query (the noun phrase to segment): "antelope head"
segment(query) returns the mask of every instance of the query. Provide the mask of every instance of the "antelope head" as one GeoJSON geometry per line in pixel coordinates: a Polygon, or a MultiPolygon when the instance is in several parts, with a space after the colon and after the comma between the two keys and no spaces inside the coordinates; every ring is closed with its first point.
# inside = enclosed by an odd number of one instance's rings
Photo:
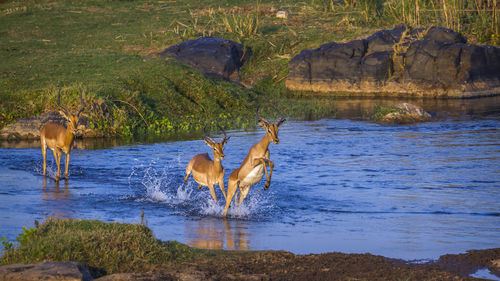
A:
{"type": "Polygon", "coordinates": [[[259,115],[258,113],[260,106],[260,104],[257,108],[256,114],[258,122],[259,125],[266,130],[266,136],[270,137],[272,141],[276,144],[280,143],[279,142],[278,131],[279,126],[286,120],[281,113],[277,108],[273,106],[280,116],[275,122],[274,124],[271,123],[267,120],[259,115]]]}
{"type": "Polygon", "coordinates": [[[225,158],[225,156],[223,152],[224,146],[230,138],[230,137],[227,136],[225,132],[222,128],[218,126],[221,131],[223,132],[224,136],[219,143],[215,141],[215,140],[208,136],[206,134],[205,127],[204,130],[204,140],[207,145],[213,149],[214,160],[217,159],[221,159],[221,160],[225,158]]]}
{"type": "Polygon", "coordinates": [[[61,90],[59,88],[57,104],[60,108],[64,109],[60,111],[60,113],[67,121],[67,128],[72,132],[76,131],[78,126],[78,123],[80,115],[83,111],[86,105],[82,97],[82,91],[80,88],[80,99],[82,104],[81,107],[76,114],[74,114],[66,107],[60,103],[60,99],[61,95],[60,94],[61,90]]]}

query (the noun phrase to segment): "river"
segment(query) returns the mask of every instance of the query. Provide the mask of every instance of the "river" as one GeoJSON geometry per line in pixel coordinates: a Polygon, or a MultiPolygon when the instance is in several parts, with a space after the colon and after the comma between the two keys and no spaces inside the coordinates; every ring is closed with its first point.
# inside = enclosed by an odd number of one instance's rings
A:
{"type": "MultiPolygon", "coordinates": [[[[185,166],[196,153],[211,152],[201,139],[157,142],[126,142],[103,140],[81,141],[71,155],[69,181],[61,180],[59,184],[54,181],[56,166],[49,151],[48,178],[42,176],[42,157],[38,143],[0,143],[0,234],[13,242],[24,226],[33,228],[34,220],[42,221],[51,216],[102,220],[109,222],[139,223],[142,210],[147,224],[158,239],[179,241],[196,247],[209,248],[262,250],[266,249],[285,250],[300,254],[329,252],[368,253],[409,260],[434,259],[446,253],[461,253],[467,250],[500,247],[500,99],[496,97],[472,100],[427,100],[414,102],[435,113],[434,121],[411,125],[382,125],[364,120],[367,111],[376,103],[389,103],[376,100],[339,100],[336,117],[314,121],[286,121],[279,129],[280,144],[270,144],[270,154],[275,166],[270,188],[264,192],[265,179],[253,186],[242,206],[231,208],[226,220],[222,216],[224,200],[217,186],[216,191],[219,201],[213,202],[206,187],[199,190],[192,177],[184,184],[185,166]]],[[[230,172],[239,166],[251,146],[262,138],[265,131],[259,128],[252,131],[227,131],[231,138],[225,148],[226,183],[230,172]]]]}

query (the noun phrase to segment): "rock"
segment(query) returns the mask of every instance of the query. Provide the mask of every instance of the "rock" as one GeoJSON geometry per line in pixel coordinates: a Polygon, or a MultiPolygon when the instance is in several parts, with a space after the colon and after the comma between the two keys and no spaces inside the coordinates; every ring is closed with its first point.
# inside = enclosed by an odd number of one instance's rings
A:
{"type": "Polygon", "coordinates": [[[379,122],[384,123],[389,123],[406,124],[418,122],[428,121],[433,117],[429,113],[425,111],[419,106],[407,103],[402,103],[392,106],[395,110],[393,112],[389,113],[384,116],[380,118],[379,122]]]}
{"type": "Polygon", "coordinates": [[[52,280],[57,281],[77,281],[75,280],[87,281],[93,279],[86,265],[76,262],[53,262],[48,261],[36,264],[13,264],[0,266],[0,281],[21,280],[44,280],[48,281],[52,280]]]}
{"type": "Polygon", "coordinates": [[[351,94],[380,96],[393,95],[437,97],[468,97],[500,94],[500,47],[467,44],[465,37],[454,31],[440,27],[414,29],[401,23],[393,29],[379,31],[364,39],[359,39],[344,43],[327,43],[314,50],[304,50],[289,62],[289,72],[286,85],[290,90],[325,92],[347,92],[351,94]]]}
{"type": "Polygon", "coordinates": [[[61,124],[65,124],[65,118],[58,112],[48,112],[37,116],[26,118],[19,119],[15,122],[8,125],[0,130],[0,139],[13,140],[39,139],[40,135],[40,129],[46,122],[50,121],[61,124]]]}
{"type": "Polygon", "coordinates": [[[276,14],[276,18],[278,18],[287,19],[288,17],[288,13],[285,11],[277,11],[276,14]]]}
{"type": "MultiPolygon", "coordinates": [[[[63,111],[52,111],[50,112],[45,112],[38,116],[34,116],[19,119],[12,123],[0,129],[0,140],[14,141],[23,140],[40,140],[40,130],[48,121],[66,126],[67,121],[60,112],[63,111]]],[[[90,119],[84,113],[79,115],[78,127],[75,133],[75,137],[91,137],[102,136],[102,132],[98,130],[89,128],[90,119]]],[[[100,116],[109,119],[110,116],[105,103],[88,102],[84,108],[85,112],[100,116]]],[[[78,112],[71,112],[71,114],[75,114],[78,112]]],[[[80,91],[80,98],[82,98],[81,94],[81,88],[80,91]]]]}
{"type": "MultiPolygon", "coordinates": [[[[66,119],[57,111],[50,111],[42,114],[38,116],[34,116],[17,120],[17,121],[6,126],[0,130],[0,140],[14,141],[23,140],[39,140],[40,136],[40,131],[43,125],[49,121],[64,125],[66,124],[66,119]]],[[[74,132],[76,137],[104,137],[104,132],[97,129],[90,128],[89,124],[90,120],[86,115],[82,114],[80,117],[78,124],[78,131],[74,132]]],[[[99,104],[93,103],[87,106],[86,111],[95,113],[106,118],[109,118],[109,114],[104,104],[99,104]]]]}
{"type": "Polygon", "coordinates": [[[229,40],[211,37],[204,37],[198,39],[186,41],[170,47],[157,55],[160,57],[167,57],[175,59],[182,63],[210,76],[236,82],[239,81],[239,69],[249,57],[248,50],[244,49],[243,45],[234,42],[229,40]]]}

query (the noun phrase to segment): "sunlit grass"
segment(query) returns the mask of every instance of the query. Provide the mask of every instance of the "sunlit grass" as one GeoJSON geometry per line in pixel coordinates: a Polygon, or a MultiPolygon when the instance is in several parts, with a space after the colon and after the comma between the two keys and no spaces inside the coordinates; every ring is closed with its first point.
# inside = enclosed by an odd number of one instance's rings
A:
{"type": "Polygon", "coordinates": [[[324,117],[320,112],[329,112],[330,104],[299,100],[295,94],[287,92],[284,83],[287,77],[288,61],[302,50],[314,48],[331,41],[345,41],[369,35],[380,29],[391,28],[402,20],[415,26],[443,25],[465,33],[470,42],[498,44],[498,12],[495,0],[481,6],[478,1],[430,1],[416,0],[394,1],[340,1],[320,0],[300,2],[294,1],[204,1],[202,8],[198,1],[179,1],[145,0],[123,1],[44,0],[28,1],[13,0],[0,2],[0,128],[19,118],[32,116],[57,108],[53,95],[59,87],[65,89],[70,107],[78,107],[76,96],[79,88],[84,88],[91,103],[105,104],[108,114],[104,116],[94,112],[88,112],[96,127],[101,128],[111,135],[124,135],[144,133],[164,134],[187,129],[197,129],[219,119],[219,115],[226,116],[225,126],[236,128],[253,125],[253,112],[257,103],[272,103],[295,109],[287,111],[292,117],[301,118],[308,116],[324,117]],[[155,58],[151,55],[177,43],[203,36],[216,36],[241,43],[251,51],[251,56],[240,71],[241,85],[211,79],[174,61],[155,58]],[[289,19],[280,19],[275,16],[278,10],[288,11],[289,19]],[[303,104],[318,106],[313,110],[307,107],[301,110],[303,104]]]}
{"type": "Polygon", "coordinates": [[[174,241],[163,242],[154,238],[152,231],[142,224],[105,223],[100,221],[59,219],[50,219],[37,228],[25,228],[18,238],[18,245],[14,246],[11,242],[4,240],[2,244],[5,251],[4,255],[0,258],[0,264],[25,263],[33,263],[46,260],[57,261],[75,261],[83,263],[92,268],[94,277],[101,275],[122,272],[139,272],[146,271],[154,266],[158,266],[180,262],[191,261],[203,254],[203,250],[196,249],[174,241]]]}

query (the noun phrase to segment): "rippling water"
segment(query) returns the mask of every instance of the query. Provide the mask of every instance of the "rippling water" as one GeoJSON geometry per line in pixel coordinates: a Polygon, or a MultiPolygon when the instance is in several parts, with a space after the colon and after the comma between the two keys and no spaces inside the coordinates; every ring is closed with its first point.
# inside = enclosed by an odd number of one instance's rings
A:
{"type": "MultiPolygon", "coordinates": [[[[70,180],[57,184],[50,178],[46,180],[41,176],[42,157],[39,148],[0,148],[0,235],[13,240],[22,230],[22,226],[33,226],[34,219],[43,220],[50,216],[57,216],[137,223],[143,209],[148,224],[158,239],[175,240],[199,247],[234,249],[282,249],[298,253],[317,253],[335,251],[350,253],[370,253],[405,259],[430,259],[446,253],[458,253],[470,249],[500,247],[500,119],[497,114],[483,118],[463,118],[403,126],[374,124],[370,122],[330,119],[308,122],[287,121],[280,129],[280,145],[270,144],[271,158],[276,164],[269,190],[263,191],[265,181],[253,186],[245,202],[239,208],[231,207],[228,219],[221,218],[224,200],[212,201],[207,188],[198,189],[192,178],[183,183],[185,166],[196,153],[209,152],[209,148],[200,140],[179,141],[148,144],[133,144],[97,149],[73,150],[70,166],[70,180]]],[[[239,165],[251,146],[263,137],[262,129],[250,132],[228,131],[231,138],[225,149],[226,182],[230,172],[239,165]]],[[[55,165],[50,156],[49,175],[55,176],[55,165]]],[[[217,187],[217,197],[223,198],[217,187]]]]}

